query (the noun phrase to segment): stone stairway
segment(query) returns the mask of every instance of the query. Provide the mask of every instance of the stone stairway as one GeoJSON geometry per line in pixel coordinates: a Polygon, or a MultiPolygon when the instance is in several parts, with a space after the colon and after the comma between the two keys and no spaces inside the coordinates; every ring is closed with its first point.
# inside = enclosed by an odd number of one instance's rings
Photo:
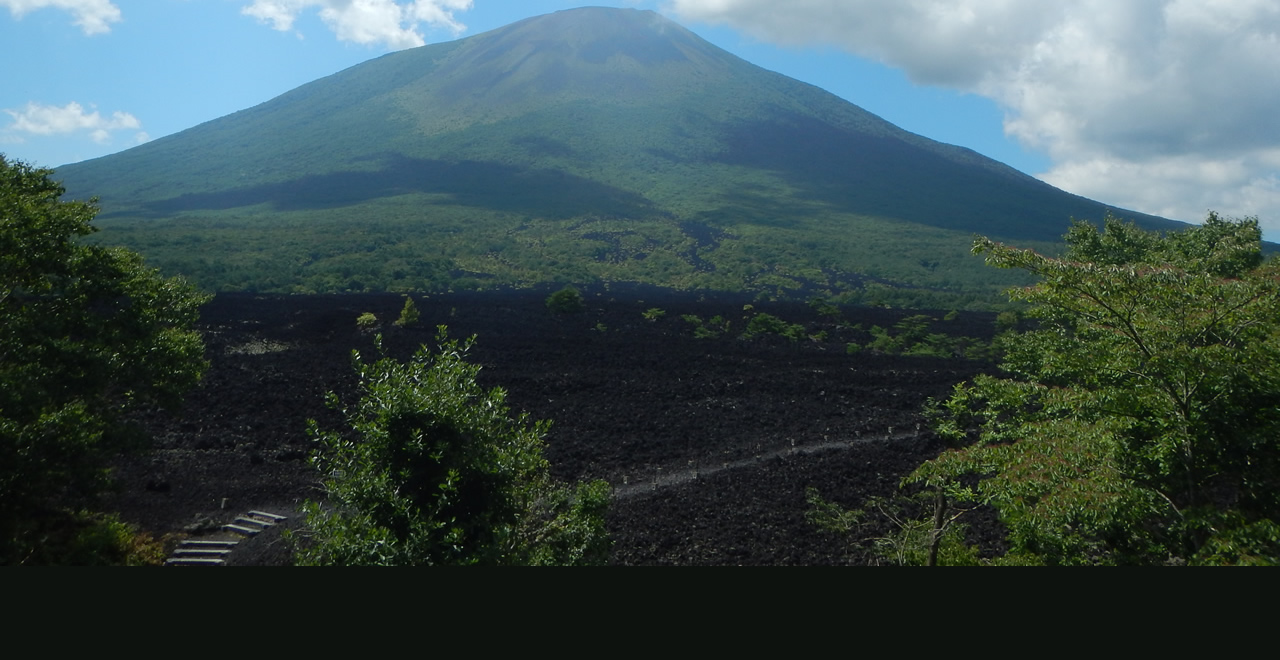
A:
{"type": "Polygon", "coordinates": [[[221,530],[228,538],[216,540],[184,540],[165,563],[166,566],[221,566],[226,564],[226,559],[241,539],[255,536],[261,532],[287,519],[285,516],[266,512],[250,510],[247,514],[238,515],[233,522],[223,525],[221,530]]]}

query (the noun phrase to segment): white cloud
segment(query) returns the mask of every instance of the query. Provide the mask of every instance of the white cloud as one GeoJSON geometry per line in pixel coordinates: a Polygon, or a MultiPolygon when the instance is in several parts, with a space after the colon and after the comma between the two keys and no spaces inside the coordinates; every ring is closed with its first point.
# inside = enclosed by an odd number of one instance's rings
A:
{"type": "Polygon", "coordinates": [[[1071,191],[1109,203],[1189,221],[1200,221],[1210,207],[1227,215],[1259,215],[1272,235],[1280,231],[1280,161],[1280,123],[1275,116],[1280,104],[1280,4],[1274,0],[788,0],[670,0],[669,5],[682,19],[729,24],[761,39],[783,44],[831,44],[904,70],[917,83],[946,86],[987,96],[1005,107],[1005,132],[1026,145],[1046,152],[1054,164],[1043,179],[1071,191]]]}
{"type": "MultiPolygon", "coordinates": [[[[30,102],[20,110],[4,109],[15,121],[2,131],[8,141],[22,142],[24,135],[50,136],[83,133],[99,144],[110,144],[112,132],[131,129],[136,130],[141,128],[141,122],[132,114],[116,111],[109,117],[103,117],[96,109],[91,112],[86,111],[79,103],[73,102],[61,107],[30,102]]],[[[135,136],[135,142],[139,144],[149,139],[146,133],[139,131],[135,136]]]]}
{"type": "MultiPolygon", "coordinates": [[[[1210,209],[1236,215],[1253,215],[1259,210],[1280,210],[1280,171],[1273,159],[1280,151],[1274,149],[1269,158],[1266,153],[1219,159],[1209,159],[1201,155],[1162,156],[1133,161],[1112,157],[1070,161],[1056,165],[1042,177],[1051,184],[1072,191],[1090,191],[1089,196],[1170,218],[1200,221],[1210,209]]],[[[1271,240],[1280,229],[1280,217],[1264,214],[1261,218],[1271,240]]]]}
{"type": "Polygon", "coordinates": [[[7,7],[15,18],[19,19],[31,11],[51,7],[71,12],[75,18],[75,24],[81,28],[86,35],[105,33],[110,32],[110,24],[122,20],[120,9],[109,0],[0,0],[0,6],[7,7]]]}
{"type": "Polygon", "coordinates": [[[254,17],[280,31],[290,31],[297,17],[304,11],[317,9],[321,18],[340,40],[369,45],[381,44],[393,50],[425,45],[425,40],[418,27],[421,23],[436,28],[444,28],[456,35],[466,28],[454,18],[454,14],[471,8],[473,0],[413,0],[405,3],[392,0],[255,0],[242,9],[242,13],[254,17]]]}

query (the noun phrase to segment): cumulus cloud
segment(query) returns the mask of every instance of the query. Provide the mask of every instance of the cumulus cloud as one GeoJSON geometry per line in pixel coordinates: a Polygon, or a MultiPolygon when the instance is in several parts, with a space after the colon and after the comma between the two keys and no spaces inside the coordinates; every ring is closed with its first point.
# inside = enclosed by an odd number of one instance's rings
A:
{"type": "Polygon", "coordinates": [[[1269,0],[803,0],[670,0],[669,7],[683,19],[731,25],[762,40],[788,45],[831,44],[901,69],[917,83],[944,86],[987,96],[1005,108],[1005,133],[1049,155],[1053,165],[1041,178],[1070,191],[1109,203],[1189,221],[1201,221],[1209,208],[1231,215],[1260,215],[1272,235],[1280,231],[1280,120],[1280,77],[1274,73],[1280,58],[1280,3],[1269,0]]]}
{"type": "Polygon", "coordinates": [[[7,7],[15,18],[21,18],[30,11],[51,7],[71,12],[75,19],[74,23],[81,28],[86,35],[105,33],[110,32],[110,24],[121,21],[121,10],[109,0],[0,0],[0,6],[7,7]]]}
{"type": "Polygon", "coordinates": [[[242,9],[242,13],[254,17],[280,31],[290,31],[299,15],[308,10],[318,10],[320,17],[340,40],[367,45],[382,45],[393,50],[425,45],[425,40],[418,27],[422,24],[435,28],[444,28],[456,35],[462,32],[466,27],[455,19],[454,14],[471,8],[473,0],[414,0],[407,2],[392,0],[255,0],[242,9]]]}
{"type": "Polygon", "coordinates": [[[15,120],[3,130],[7,140],[15,142],[21,141],[24,135],[49,136],[53,135],[84,134],[98,144],[110,144],[114,132],[125,130],[137,130],[134,136],[135,143],[146,142],[149,138],[146,133],[141,131],[141,122],[131,114],[118,111],[107,117],[102,116],[96,109],[90,112],[75,101],[61,107],[30,102],[20,110],[7,109],[3,111],[15,120]]]}

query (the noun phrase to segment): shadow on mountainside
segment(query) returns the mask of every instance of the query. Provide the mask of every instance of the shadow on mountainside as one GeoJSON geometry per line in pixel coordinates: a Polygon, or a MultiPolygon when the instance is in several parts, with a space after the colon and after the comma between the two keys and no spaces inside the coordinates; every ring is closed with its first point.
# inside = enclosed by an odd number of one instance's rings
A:
{"type": "Polygon", "coordinates": [[[304,176],[294,180],[209,193],[192,193],[144,204],[145,212],[157,218],[186,211],[221,210],[269,203],[277,211],[327,209],[358,204],[374,199],[413,193],[448,194],[451,203],[551,219],[570,218],[593,213],[628,217],[651,214],[654,208],[643,196],[560,171],[517,167],[492,162],[427,160],[388,155],[382,168],[374,171],[350,171],[304,176]]]}

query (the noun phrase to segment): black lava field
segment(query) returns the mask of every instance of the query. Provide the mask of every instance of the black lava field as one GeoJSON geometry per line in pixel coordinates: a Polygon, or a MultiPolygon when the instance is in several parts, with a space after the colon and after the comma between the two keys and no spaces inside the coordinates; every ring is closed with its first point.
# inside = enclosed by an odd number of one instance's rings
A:
{"type": "MultiPolygon", "coordinates": [[[[944,397],[954,385],[992,367],[990,363],[954,358],[910,357],[844,350],[855,325],[888,327],[917,311],[845,307],[837,320],[801,303],[764,303],[736,297],[615,288],[587,292],[585,313],[553,315],[543,303],[549,290],[414,296],[422,321],[412,329],[393,326],[404,301],[400,295],[275,296],[220,294],[204,308],[201,323],[212,367],[178,413],[155,411],[138,419],[154,440],[149,453],[120,460],[116,473],[120,487],[103,505],[154,535],[198,535],[250,509],[291,515],[286,526],[301,527],[297,514],[303,500],[323,498],[317,473],[309,464],[308,418],[326,428],[341,429],[342,417],[323,403],[326,391],[353,402],[357,383],[350,352],[375,359],[373,333],[357,328],[356,318],[369,311],[379,319],[386,355],[403,359],[423,344],[434,347],[437,325],[447,325],[452,338],[477,337],[469,359],[482,365],[481,385],[506,389],[511,410],[554,421],[545,446],[554,474],[561,479],[605,478],[616,489],[608,523],[614,543],[611,563],[623,565],[797,565],[878,563],[868,551],[805,521],[807,486],[848,507],[860,506],[868,496],[895,494],[901,477],[942,449],[923,424],[921,409],[929,397],[944,397]],[[746,314],[763,312],[828,334],[824,339],[795,341],[776,336],[740,340],[746,314]],[[728,319],[731,330],[718,338],[697,338],[683,315],[728,319]],[[656,307],[666,313],[651,321],[643,313],[656,307]]],[[[289,564],[292,554],[277,532],[254,539],[233,553],[230,564],[289,564]]],[[[991,339],[994,315],[971,313],[949,322],[955,334],[991,339]]],[[[870,528],[869,537],[892,531],[870,528]]]]}

